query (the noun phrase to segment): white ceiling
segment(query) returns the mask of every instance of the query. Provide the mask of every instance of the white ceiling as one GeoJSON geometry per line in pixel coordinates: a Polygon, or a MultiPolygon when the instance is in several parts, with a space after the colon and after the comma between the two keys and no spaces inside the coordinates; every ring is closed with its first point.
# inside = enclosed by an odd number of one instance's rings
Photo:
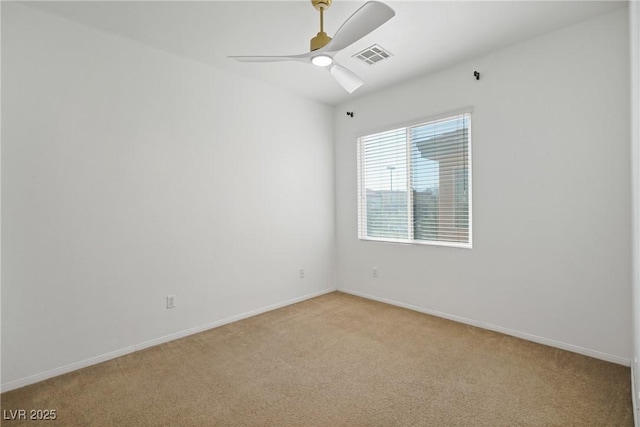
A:
{"type": "MultiPolygon", "coordinates": [[[[336,55],[336,60],[360,76],[366,84],[351,95],[343,90],[326,70],[307,64],[296,62],[262,63],[238,63],[227,55],[282,55],[303,53],[309,51],[309,39],[319,31],[319,15],[308,0],[300,1],[174,1],[32,2],[28,4],[84,24],[140,42],[147,45],[277,86],[331,105],[336,105],[350,99],[447,66],[481,56],[495,50],[627,6],[627,1],[499,1],[495,2],[473,1],[385,1],[396,11],[396,16],[375,31],[336,55]],[[375,43],[379,44],[393,54],[392,58],[371,67],[350,56],[375,43]]],[[[325,13],[325,31],[331,36],[350,15],[362,5],[365,1],[334,0],[333,5],[325,13]]]]}

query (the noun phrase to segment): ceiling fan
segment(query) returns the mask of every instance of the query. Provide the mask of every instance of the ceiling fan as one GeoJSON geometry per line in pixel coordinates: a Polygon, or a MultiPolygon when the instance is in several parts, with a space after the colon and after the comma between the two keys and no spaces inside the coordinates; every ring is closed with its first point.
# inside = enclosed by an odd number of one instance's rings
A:
{"type": "Polygon", "coordinates": [[[296,61],[310,63],[328,69],[339,84],[351,94],[364,83],[355,73],[337,63],[334,59],[335,54],[357,41],[379,27],[394,16],[395,12],[386,4],[376,1],[370,1],[366,3],[350,16],[336,32],[332,40],[324,31],[324,10],[330,7],[332,0],[311,0],[312,5],[320,12],[320,32],[310,40],[310,52],[297,55],[273,56],[228,56],[242,62],[263,62],[296,61]]]}

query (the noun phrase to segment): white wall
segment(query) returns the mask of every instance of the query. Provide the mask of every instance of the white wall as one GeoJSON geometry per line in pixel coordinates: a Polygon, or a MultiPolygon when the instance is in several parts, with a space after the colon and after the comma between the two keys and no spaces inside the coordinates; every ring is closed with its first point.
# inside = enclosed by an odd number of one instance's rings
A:
{"type": "Polygon", "coordinates": [[[476,324],[628,365],[632,356],[631,275],[630,248],[629,48],[627,8],[526,42],[402,85],[345,104],[336,109],[336,157],[338,281],[339,289],[476,324]],[[357,240],[356,167],[356,136],[415,119],[419,120],[469,106],[473,107],[472,123],[473,153],[473,249],[388,244],[357,240]],[[379,279],[372,278],[372,267],[379,268],[379,279]],[[479,82],[472,76],[475,69],[482,74],[479,82]],[[344,111],[354,111],[355,118],[348,118],[344,111]]]}
{"type": "Polygon", "coordinates": [[[631,196],[633,205],[632,215],[633,229],[632,245],[633,295],[633,324],[634,348],[634,362],[632,366],[632,377],[635,424],[640,426],[640,420],[638,416],[639,403],[640,397],[638,393],[640,384],[638,374],[638,360],[640,356],[640,2],[630,2],[630,39],[631,79],[631,144],[632,192],[631,196]]]}
{"type": "Polygon", "coordinates": [[[171,337],[196,329],[335,288],[334,279],[334,168],[332,108],[52,16],[23,5],[2,3],[2,375],[3,391],[171,337]],[[165,310],[165,296],[176,293],[177,308],[165,310]],[[300,279],[298,269],[306,269],[306,279],[300,279]]]}

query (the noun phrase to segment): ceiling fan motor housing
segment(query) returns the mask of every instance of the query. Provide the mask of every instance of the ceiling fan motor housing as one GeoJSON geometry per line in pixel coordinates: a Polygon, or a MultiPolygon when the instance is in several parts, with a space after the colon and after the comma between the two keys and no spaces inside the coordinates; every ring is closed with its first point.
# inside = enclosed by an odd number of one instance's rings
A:
{"type": "Polygon", "coordinates": [[[317,35],[310,40],[310,51],[314,51],[323,47],[328,44],[331,39],[325,32],[318,32],[317,35]]]}

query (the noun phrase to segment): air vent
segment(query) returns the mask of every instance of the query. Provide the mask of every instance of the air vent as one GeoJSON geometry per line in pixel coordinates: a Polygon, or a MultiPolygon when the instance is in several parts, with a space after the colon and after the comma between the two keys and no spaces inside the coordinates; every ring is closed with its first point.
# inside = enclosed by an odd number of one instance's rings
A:
{"type": "Polygon", "coordinates": [[[392,56],[392,54],[380,46],[375,44],[352,56],[370,65],[373,65],[388,58],[392,56]]]}

